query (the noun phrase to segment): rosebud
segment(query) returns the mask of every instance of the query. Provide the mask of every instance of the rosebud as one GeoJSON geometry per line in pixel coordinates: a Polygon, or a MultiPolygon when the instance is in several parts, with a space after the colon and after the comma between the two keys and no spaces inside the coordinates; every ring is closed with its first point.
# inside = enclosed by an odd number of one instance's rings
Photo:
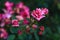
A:
{"type": "Polygon", "coordinates": [[[43,32],[41,31],[37,34],[42,35],[43,32]]]}
{"type": "Polygon", "coordinates": [[[14,19],[16,20],[12,20],[12,26],[17,27],[19,26],[19,24],[18,20],[14,19]]]}
{"type": "Polygon", "coordinates": [[[25,19],[23,20],[23,24],[29,24],[29,21],[25,19]]]}
{"type": "Polygon", "coordinates": [[[20,30],[18,30],[18,34],[21,35],[22,33],[22,31],[20,30]]]}
{"type": "Polygon", "coordinates": [[[43,31],[44,31],[44,26],[40,26],[40,30],[43,31]]]}
{"type": "Polygon", "coordinates": [[[34,24],[33,23],[32,28],[36,29],[37,27],[38,26],[34,24]]]}

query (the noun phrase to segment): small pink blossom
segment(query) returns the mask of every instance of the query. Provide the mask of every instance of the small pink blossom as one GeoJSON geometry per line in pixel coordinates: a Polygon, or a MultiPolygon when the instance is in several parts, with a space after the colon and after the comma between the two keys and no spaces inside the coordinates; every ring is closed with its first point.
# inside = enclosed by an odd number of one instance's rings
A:
{"type": "Polygon", "coordinates": [[[22,2],[18,4],[17,8],[19,8],[20,12],[19,10],[19,14],[25,18],[30,18],[29,9],[27,6],[25,6],[22,2]]]}
{"type": "Polygon", "coordinates": [[[42,11],[44,14],[48,14],[48,9],[46,8],[42,8],[42,11]]]}
{"type": "Polygon", "coordinates": [[[47,9],[43,9],[43,10],[39,8],[36,8],[36,10],[33,10],[32,14],[31,14],[33,17],[39,21],[43,18],[44,18],[47,13],[48,13],[47,9]]]}
{"type": "Polygon", "coordinates": [[[23,16],[23,18],[31,18],[28,16],[30,16],[27,12],[23,12],[22,11],[21,16],[23,16]]]}
{"type": "Polygon", "coordinates": [[[12,10],[13,4],[12,2],[6,1],[5,4],[7,10],[12,10]]]}
{"type": "Polygon", "coordinates": [[[14,19],[13,21],[12,19],[12,26],[17,27],[19,26],[19,24],[18,20],[14,19]]]}
{"type": "Polygon", "coordinates": [[[20,30],[18,30],[18,34],[21,35],[22,33],[22,31],[20,30]]]}
{"type": "Polygon", "coordinates": [[[24,5],[24,3],[23,2],[19,2],[17,5],[18,8],[22,8],[24,5]]]}
{"type": "Polygon", "coordinates": [[[40,26],[40,30],[43,31],[44,31],[44,26],[40,26]]]}
{"type": "Polygon", "coordinates": [[[29,24],[29,21],[25,19],[23,20],[23,24],[29,24]]]}
{"type": "Polygon", "coordinates": [[[24,11],[25,12],[21,13],[22,16],[26,18],[30,18],[30,13],[28,12],[30,12],[28,7],[26,6],[23,7],[24,11]]]}
{"type": "Polygon", "coordinates": [[[38,34],[41,35],[44,33],[41,31],[40,30],[38,34]]]}
{"type": "Polygon", "coordinates": [[[8,1],[6,1],[5,4],[6,7],[12,7],[13,5],[13,3],[8,1]]]}
{"type": "Polygon", "coordinates": [[[8,35],[8,34],[4,28],[0,28],[0,38],[2,38],[6,39],[8,35]]]}
{"type": "Polygon", "coordinates": [[[33,23],[32,28],[36,29],[37,27],[38,26],[34,24],[33,23]]]}

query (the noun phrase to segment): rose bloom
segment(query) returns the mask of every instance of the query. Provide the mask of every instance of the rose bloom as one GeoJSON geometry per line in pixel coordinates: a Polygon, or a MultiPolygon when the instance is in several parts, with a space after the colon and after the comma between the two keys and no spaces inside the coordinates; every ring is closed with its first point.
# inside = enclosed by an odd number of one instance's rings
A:
{"type": "Polygon", "coordinates": [[[6,1],[5,4],[6,9],[2,9],[6,12],[5,13],[11,14],[15,12],[13,11],[12,8],[14,4],[12,2],[6,1]]]}
{"type": "Polygon", "coordinates": [[[0,38],[2,38],[6,39],[8,36],[8,34],[4,28],[0,28],[0,38]]]}
{"type": "Polygon", "coordinates": [[[18,9],[17,9],[17,13],[24,17],[23,18],[30,18],[30,14],[29,14],[29,8],[23,4],[23,2],[21,2],[16,5],[18,9]],[[17,5],[18,5],[18,6],[17,5]]]}
{"type": "Polygon", "coordinates": [[[36,8],[36,10],[33,10],[31,14],[33,17],[39,21],[43,18],[44,18],[47,13],[48,13],[48,9],[44,8],[45,9],[36,8]]]}
{"type": "Polygon", "coordinates": [[[18,20],[14,19],[13,21],[12,19],[12,26],[14,27],[18,27],[19,25],[19,24],[18,20]]]}

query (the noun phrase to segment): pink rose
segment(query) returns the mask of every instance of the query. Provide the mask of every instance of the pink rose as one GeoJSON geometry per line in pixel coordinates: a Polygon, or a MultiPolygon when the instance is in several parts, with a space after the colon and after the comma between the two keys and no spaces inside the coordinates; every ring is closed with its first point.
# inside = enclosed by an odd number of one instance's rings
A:
{"type": "Polygon", "coordinates": [[[43,18],[45,17],[45,15],[49,12],[45,9],[43,9],[43,10],[39,8],[36,8],[36,10],[33,10],[31,15],[36,19],[39,21],[43,18]]]}
{"type": "Polygon", "coordinates": [[[13,5],[13,3],[8,1],[6,1],[5,4],[6,7],[12,7],[13,5]]]}
{"type": "Polygon", "coordinates": [[[30,18],[30,15],[26,12],[22,12],[21,15],[23,18],[30,18]]]}
{"type": "Polygon", "coordinates": [[[46,8],[42,8],[42,11],[44,14],[48,14],[48,9],[46,8]]]}
{"type": "Polygon", "coordinates": [[[17,27],[19,26],[19,24],[18,20],[14,19],[13,21],[12,19],[12,26],[17,27]]]}
{"type": "Polygon", "coordinates": [[[19,13],[22,17],[23,15],[23,18],[30,18],[29,9],[28,7],[23,4],[23,2],[20,2],[17,7],[18,9],[19,7],[19,10],[18,15],[19,13]]]}

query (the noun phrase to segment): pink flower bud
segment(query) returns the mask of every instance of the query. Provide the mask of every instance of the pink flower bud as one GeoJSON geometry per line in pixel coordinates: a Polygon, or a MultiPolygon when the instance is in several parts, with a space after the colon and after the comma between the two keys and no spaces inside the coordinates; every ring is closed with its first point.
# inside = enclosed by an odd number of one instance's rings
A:
{"type": "Polygon", "coordinates": [[[41,31],[37,34],[42,35],[43,32],[41,31]]]}
{"type": "Polygon", "coordinates": [[[18,20],[14,19],[13,21],[12,19],[12,26],[14,27],[18,27],[19,25],[19,24],[18,20]]]}
{"type": "Polygon", "coordinates": [[[40,30],[43,31],[44,31],[44,26],[40,26],[40,30]]]}
{"type": "Polygon", "coordinates": [[[36,29],[37,27],[38,26],[34,24],[33,23],[32,28],[36,29]]]}
{"type": "Polygon", "coordinates": [[[25,19],[23,20],[23,24],[29,24],[29,21],[25,19]]]}
{"type": "Polygon", "coordinates": [[[21,35],[22,33],[22,31],[20,30],[18,30],[18,34],[21,35]]]}

